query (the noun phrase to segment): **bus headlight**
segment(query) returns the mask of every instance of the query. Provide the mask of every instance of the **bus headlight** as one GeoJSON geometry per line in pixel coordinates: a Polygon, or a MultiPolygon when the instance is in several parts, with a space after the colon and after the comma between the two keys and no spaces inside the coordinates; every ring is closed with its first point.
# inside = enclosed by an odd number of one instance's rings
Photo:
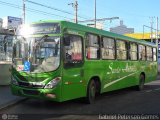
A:
{"type": "Polygon", "coordinates": [[[44,88],[53,88],[60,82],[61,78],[62,77],[56,77],[56,78],[52,80],[47,84],[46,85],[44,88]]]}
{"type": "Polygon", "coordinates": [[[18,83],[16,79],[12,76],[11,79],[11,84],[18,85],[18,83]]]}

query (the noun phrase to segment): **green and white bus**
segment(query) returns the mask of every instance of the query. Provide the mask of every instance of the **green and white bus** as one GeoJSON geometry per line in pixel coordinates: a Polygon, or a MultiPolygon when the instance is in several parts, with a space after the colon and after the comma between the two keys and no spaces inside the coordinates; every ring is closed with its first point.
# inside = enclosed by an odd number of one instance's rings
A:
{"type": "Polygon", "coordinates": [[[120,89],[128,87],[135,86],[140,90],[142,90],[145,83],[155,80],[157,75],[157,47],[155,44],[113,33],[77,24],[65,21],[40,21],[27,26],[27,25],[22,27],[17,30],[17,34],[13,41],[13,59],[12,76],[11,89],[13,94],[15,95],[41,99],[51,100],[60,102],[77,98],[85,98],[88,103],[93,103],[97,94],[120,89]]]}

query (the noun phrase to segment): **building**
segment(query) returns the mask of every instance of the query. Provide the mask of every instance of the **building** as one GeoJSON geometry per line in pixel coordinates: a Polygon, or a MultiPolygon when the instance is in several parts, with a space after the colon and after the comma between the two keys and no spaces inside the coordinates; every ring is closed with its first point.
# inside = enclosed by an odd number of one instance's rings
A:
{"type": "Polygon", "coordinates": [[[156,40],[158,36],[159,41],[158,42],[160,45],[160,33],[159,31],[158,35],[155,34],[158,34],[153,32],[151,36],[151,33],[137,33],[129,34],[125,34],[126,36],[138,39],[144,40],[150,42],[155,42],[156,44],[156,40]]]}
{"type": "Polygon", "coordinates": [[[127,28],[127,26],[123,24],[123,21],[121,19],[120,24],[119,26],[110,28],[110,32],[115,32],[113,33],[121,34],[134,33],[134,28],[127,28]]]}
{"type": "Polygon", "coordinates": [[[3,20],[4,19],[0,18],[0,29],[2,29],[3,20]]]}
{"type": "Polygon", "coordinates": [[[11,20],[11,17],[8,17],[4,19],[0,19],[0,69],[1,67],[0,71],[0,75],[1,77],[0,81],[0,85],[9,85],[11,81],[10,82],[11,72],[8,70],[11,68],[12,62],[12,57],[13,45],[12,47],[13,42],[14,30],[17,26],[17,24],[13,21],[15,20],[11,20]],[[11,26],[12,24],[13,26],[13,27],[11,26]]]}
{"type": "Polygon", "coordinates": [[[11,81],[11,73],[9,69],[11,68],[12,60],[12,52],[13,48],[12,50],[13,47],[12,47],[14,32],[15,31],[11,30],[1,28],[0,31],[0,69],[1,67],[0,72],[0,77],[1,77],[0,81],[0,85],[9,85],[11,81]]]}
{"type": "MultiPolygon", "coordinates": [[[[99,29],[103,29],[104,27],[103,23],[97,22],[96,24],[96,28],[99,29]]],[[[87,26],[95,28],[95,24],[87,24],[87,26]]]]}

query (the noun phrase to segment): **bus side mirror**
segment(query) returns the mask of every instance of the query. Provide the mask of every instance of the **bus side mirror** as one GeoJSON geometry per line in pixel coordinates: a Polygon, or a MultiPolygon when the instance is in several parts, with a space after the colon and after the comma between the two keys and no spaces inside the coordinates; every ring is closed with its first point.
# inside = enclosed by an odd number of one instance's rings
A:
{"type": "Polygon", "coordinates": [[[64,39],[64,45],[66,46],[70,46],[70,37],[69,36],[65,36],[64,39]]]}

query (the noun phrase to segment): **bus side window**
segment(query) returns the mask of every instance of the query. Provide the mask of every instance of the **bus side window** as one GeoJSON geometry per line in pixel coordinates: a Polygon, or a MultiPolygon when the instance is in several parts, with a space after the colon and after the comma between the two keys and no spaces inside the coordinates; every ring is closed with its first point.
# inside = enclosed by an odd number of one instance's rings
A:
{"type": "Polygon", "coordinates": [[[157,61],[157,49],[156,48],[152,48],[153,52],[153,61],[157,61]]]}
{"type": "Polygon", "coordinates": [[[66,40],[65,38],[64,47],[65,59],[65,63],[78,63],[82,62],[83,59],[82,58],[83,54],[82,56],[82,38],[79,36],[71,35],[70,34],[68,38],[68,35],[66,40]],[[66,41],[67,39],[67,43],[66,41]]]}
{"type": "Polygon", "coordinates": [[[102,55],[102,59],[115,59],[115,42],[113,38],[111,38],[103,37],[102,40],[102,49],[101,47],[102,55]]]}
{"type": "Polygon", "coordinates": [[[138,53],[137,49],[138,50],[137,44],[135,43],[130,43],[130,48],[129,52],[130,60],[137,60],[138,58],[137,53],[138,53]]]}
{"type": "Polygon", "coordinates": [[[98,36],[97,35],[89,34],[87,36],[87,40],[88,44],[86,50],[86,57],[89,59],[99,59],[100,57],[100,41],[98,36]]]}
{"type": "Polygon", "coordinates": [[[117,54],[117,59],[120,60],[126,60],[127,58],[127,45],[125,41],[120,40],[116,40],[116,44],[117,54]]]}
{"type": "Polygon", "coordinates": [[[145,61],[146,59],[146,53],[145,46],[143,45],[138,45],[139,56],[139,60],[141,60],[145,61]]]}
{"type": "Polygon", "coordinates": [[[147,53],[147,57],[146,55],[147,58],[147,61],[152,61],[153,59],[152,47],[147,46],[146,49],[147,53]]]}

